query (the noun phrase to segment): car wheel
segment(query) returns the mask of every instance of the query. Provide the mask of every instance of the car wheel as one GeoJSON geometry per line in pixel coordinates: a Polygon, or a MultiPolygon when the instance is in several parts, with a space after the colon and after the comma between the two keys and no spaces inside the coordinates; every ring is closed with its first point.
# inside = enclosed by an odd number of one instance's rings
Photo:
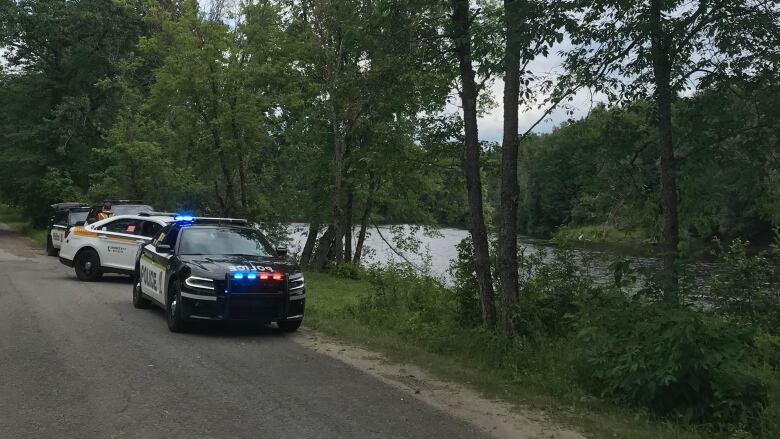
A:
{"type": "Polygon", "coordinates": [[[302,319],[297,320],[287,321],[281,321],[277,322],[279,329],[284,332],[294,332],[298,330],[302,323],[302,319]]]}
{"type": "Polygon", "coordinates": [[[166,309],[166,318],[168,327],[171,332],[181,332],[185,330],[185,322],[182,311],[181,293],[179,284],[174,279],[171,283],[169,290],[169,297],[166,309]]]}
{"type": "Polygon", "coordinates": [[[79,280],[90,282],[99,280],[102,276],[102,272],[99,255],[93,249],[85,249],[77,254],[74,262],[76,274],[79,280]]]}
{"type": "Polygon", "coordinates": [[[133,282],[133,304],[135,308],[140,309],[144,309],[148,308],[150,304],[149,300],[143,297],[141,289],[140,278],[137,274],[132,276],[133,282]]]}
{"type": "Polygon", "coordinates": [[[55,256],[59,253],[57,249],[53,247],[51,236],[47,236],[46,248],[46,252],[48,256],[55,256]]]}

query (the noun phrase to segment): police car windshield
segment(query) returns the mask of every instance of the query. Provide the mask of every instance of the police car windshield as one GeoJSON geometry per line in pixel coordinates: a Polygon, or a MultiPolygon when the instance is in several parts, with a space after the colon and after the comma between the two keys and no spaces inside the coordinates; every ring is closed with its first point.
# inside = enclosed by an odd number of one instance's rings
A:
{"type": "Polygon", "coordinates": [[[180,239],[179,254],[184,255],[236,255],[259,256],[271,256],[273,252],[272,247],[261,233],[256,230],[245,228],[194,227],[182,229],[182,235],[180,239]]]}
{"type": "Polygon", "coordinates": [[[153,211],[153,207],[146,205],[113,205],[111,211],[116,215],[132,215],[137,214],[143,212],[149,212],[153,211]]]}

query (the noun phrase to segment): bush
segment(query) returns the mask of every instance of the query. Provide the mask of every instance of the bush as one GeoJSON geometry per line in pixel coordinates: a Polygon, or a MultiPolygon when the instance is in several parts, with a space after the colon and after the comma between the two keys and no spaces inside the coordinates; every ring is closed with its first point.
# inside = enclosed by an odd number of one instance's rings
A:
{"type": "Polygon", "coordinates": [[[479,294],[479,288],[476,276],[473,254],[473,245],[471,239],[468,237],[462,240],[456,247],[459,256],[450,263],[449,271],[453,281],[454,286],[451,290],[456,304],[457,321],[465,326],[474,327],[481,325],[481,308],[479,294]]]}
{"type": "Polygon", "coordinates": [[[780,330],[780,294],[777,278],[777,270],[769,255],[763,252],[753,255],[748,255],[748,242],[737,239],[725,248],[719,242],[716,254],[718,261],[718,270],[709,286],[709,295],[717,311],[740,323],[757,325],[767,330],[774,331],[780,330]]]}
{"type": "Polygon", "coordinates": [[[335,265],[328,265],[327,272],[332,275],[340,278],[356,280],[362,279],[365,275],[365,270],[359,265],[351,263],[343,263],[335,265]]]}
{"type": "Polygon", "coordinates": [[[449,328],[456,327],[454,320],[456,305],[449,290],[436,280],[420,273],[406,264],[399,263],[380,268],[375,267],[367,270],[367,278],[374,288],[374,293],[361,300],[355,310],[355,316],[363,321],[391,329],[405,336],[421,339],[434,334],[434,338],[449,332],[449,328]]]}
{"type": "Polygon", "coordinates": [[[658,303],[643,304],[635,301],[617,299],[618,306],[596,309],[581,323],[578,373],[582,383],[593,392],[619,403],[646,408],[660,416],[678,416],[695,423],[713,423],[720,426],[730,423],[749,426],[759,419],[767,403],[767,387],[763,382],[745,373],[750,367],[748,361],[753,335],[747,330],[732,326],[689,309],[672,307],[658,303]]]}
{"type": "Polygon", "coordinates": [[[562,337],[570,333],[575,329],[576,316],[580,308],[580,301],[586,293],[593,291],[592,283],[581,272],[571,251],[555,249],[550,255],[543,247],[533,252],[523,252],[520,259],[520,291],[518,303],[513,312],[513,323],[518,334],[533,338],[544,336],[562,337]]]}

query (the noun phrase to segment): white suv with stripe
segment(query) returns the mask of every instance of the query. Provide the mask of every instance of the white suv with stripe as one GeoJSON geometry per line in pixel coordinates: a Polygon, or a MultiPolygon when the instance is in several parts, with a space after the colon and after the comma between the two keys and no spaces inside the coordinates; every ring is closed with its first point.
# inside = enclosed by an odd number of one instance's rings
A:
{"type": "Polygon", "coordinates": [[[172,221],[173,217],[166,214],[151,213],[138,215],[121,215],[102,220],[86,226],[73,228],[60,248],[59,259],[66,266],[73,267],[78,278],[83,281],[97,281],[106,273],[133,275],[136,258],[140,247],[150,242],[166,224],[172,221]]]}

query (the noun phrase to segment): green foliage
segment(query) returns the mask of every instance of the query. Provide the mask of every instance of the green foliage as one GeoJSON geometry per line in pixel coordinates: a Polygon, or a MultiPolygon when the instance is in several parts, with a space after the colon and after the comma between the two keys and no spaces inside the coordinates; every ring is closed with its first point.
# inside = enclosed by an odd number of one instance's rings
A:
{"type": "Polygon", "coordinates": [[[566,337],[574,331],[577,317],[583,301],[593,290],[592,282],[584,276],[570,251],[556,249],[550,254],[541,246],[536,252],[523,251],[520,260],[520,290],[519,299],[513,312],[514,327],[518,334],[536,339],[548,337],[566,337]]]}
{"type": "Polygon", "coordinates": [[[619,299],[614,307],[590,309],[586,320],[580,323],[579,335],[581,358],[579,373],[584,384],[595,393],[618,402],[646,408],[662,416],[679,416],[694,422],[750,426],[761,417],[767,403],[767,389],[764,383],[749,374],[752,339],[751,331],[732,326],[724,322],[684,308],[671,308],[659,303],[646,304],[636,301],[619,299]]]}
{"type": "Polygon", "coordinates": [[[362,266],[351,263],[343,263],[339,264],[334,264],[327,267],[327,273],[336,277],[346,279],[358,280],[364,278],[366,275],[366,270],[362,266]]]}
{"type": "Polygon", "coordinates": [[[748,242],[738,239],[732,242],[726,247],[718,240],[716,253],[718,264],[718,268],[708,286],[708,297],[713,303],[717,311],[728,316],[737,322],[758,326],[771,331],[780,331],[780,285],[777,278],[778,270],[768,254],[764,252],[748,256],[748,242]]]}
{"type": "Polygon", "coordinates": [[[470,236],[462,240],[456,247],[458,254],[457,258],[450,262],[449,272],[452,278],[453,285],[452,292],[454,296],[456,307],[457,320],[462,324],[471,327],[475,327],[481,325],[481,320],[478,283],[477,282],[473,256],[473,246],[470,236]]]}

